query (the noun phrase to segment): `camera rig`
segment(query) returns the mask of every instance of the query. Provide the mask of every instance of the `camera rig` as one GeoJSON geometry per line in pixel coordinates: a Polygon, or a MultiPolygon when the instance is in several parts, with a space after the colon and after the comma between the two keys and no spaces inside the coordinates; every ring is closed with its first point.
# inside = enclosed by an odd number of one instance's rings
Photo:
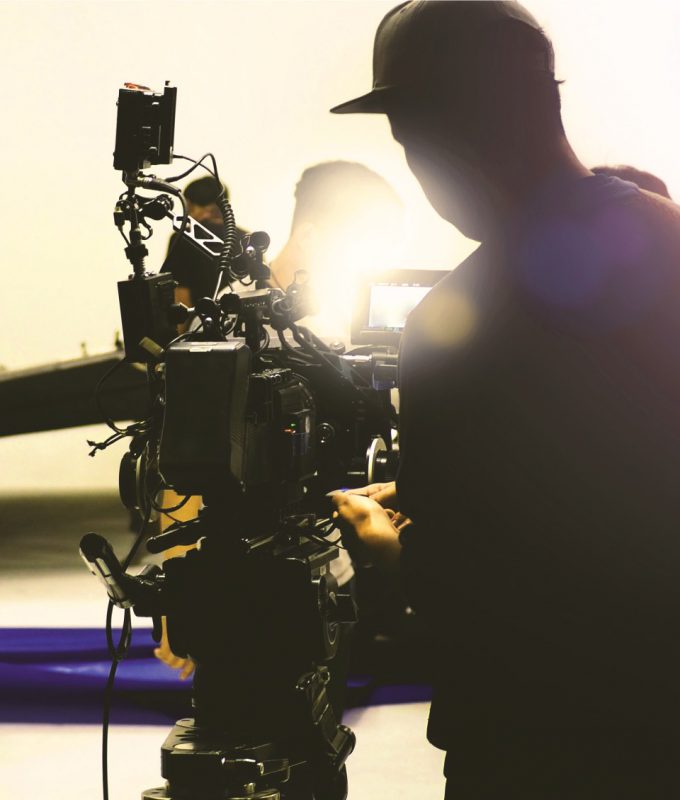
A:
{"type": "Polygon", "coordinates": [[[352,730],[340,724],[327,697],[328,666],[336,652],[340,628],[356,620],[354,601],[340,592],[329,566],[342,546],[328,514],[327,492],[389,478],[396,458],[391,436],[395,421],[389,395],[396,367],[394,357],[381,351],[348,355],[323,343],[299,322],[309,311],[307,287],[296,282],[286,292],[268,286],[269,273],[264,257],[270,238],[260,231],[238,240],[233,213],[223,193],[217,200],[225,223],[223,239],[173,209],[176,198],[185,204],[174,183],[204,161],[206,156],[181,175],[164,179],[141,172],[153,164],[172,163],[175,90],[167,84],[162,94],[129,83],[119,92],[115,164],[128,188],[116,205],[113,219],[124,237],[132,274],[118,285],[126,360],[146,365],[149,390],[149,417],[115,432],[109,441],[132,437],[120,469],[120,499],[148,522],[162,509],[160,497],[166,487],[185,497],[201,494],[204,504],[196,519],[177,523],[146,542],[151,554],[179,545],[197,545],[183,555],[131,576],[121,564],[104,538],[91,532],[81,540],[81,554],[92,572],[103,581],[111,603],[153,619],[156,639],[160,638],[162,616],[166,618],[169,643],[174,653],[194,660],[193,719],[179,720],[162,747],[163,787],[142,793],[147,800],[236,800],[344,800],[347,793],[345,761],[355,745],[352,730]],[[175,302],[173,276],[145,270],[146,240],[152,233],[150,220],[171,219],[175,231],[215,260],[216,286],[213,296],[197,299],[194,309],[175,302]],[[244,279],[256,289],[237,291],[244,279]]]}

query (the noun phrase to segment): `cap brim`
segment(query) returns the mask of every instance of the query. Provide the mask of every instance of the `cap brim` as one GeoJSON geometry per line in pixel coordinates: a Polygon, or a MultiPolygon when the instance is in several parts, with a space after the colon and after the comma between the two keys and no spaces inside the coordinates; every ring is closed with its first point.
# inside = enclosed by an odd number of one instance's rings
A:
{"type": "Polygon", "coordinates": [[[390,89],[375,89],[364,95],[336,106],[330,109],[331,113],[341,114],[358,113],[386,113],[386,95],[390,89]]]}

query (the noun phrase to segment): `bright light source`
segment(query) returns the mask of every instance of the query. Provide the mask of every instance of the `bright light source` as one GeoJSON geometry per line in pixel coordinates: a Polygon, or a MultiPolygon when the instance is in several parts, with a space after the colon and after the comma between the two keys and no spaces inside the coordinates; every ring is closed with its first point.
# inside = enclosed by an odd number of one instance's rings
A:
{"type": "Polygon", "coordinates": [[[334,224],[335,220],[331,220],[320,231],[315,245],[316,259],[310,270],[310,281],[317,303],[317,313],[306,320],[314,331],[326,338],[336,338],[348,343],[352,312],[358,287],[366,275],[403,266],[403,224],[401,211],[393,206],[388,208],[373,207],[364,209],[359,206],[360,215],[349,221],[346,214],[334,224]]]}

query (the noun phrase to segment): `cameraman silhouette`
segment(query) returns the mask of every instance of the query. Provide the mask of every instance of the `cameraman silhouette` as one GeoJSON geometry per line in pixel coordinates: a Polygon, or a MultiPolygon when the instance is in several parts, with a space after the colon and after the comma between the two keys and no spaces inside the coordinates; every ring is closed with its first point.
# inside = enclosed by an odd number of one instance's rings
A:
{"type": "Polygon", "coordinates": [[[551,44],[533,17],[516,2],[425,2],[405,2],[388,13],[378,28],[374,50],[374,88],[369,94],[332,109],[338,113],[383,113],[434,209],[481,247],[430,292],[408,320],[400,351],[401,460],[397,483],[334,496],[355,555],[401,571],[411,604],[428,626],[436,647],[433,669],[434,695],[428,729],[429,741],[446,751],[447,799],[666,800],[679,795],[680,635],[680,210],[672,202],[614,177],[592,174],[575,155],[564,133],[551,44]],[[398,531],[384,507],[402,511],[413,523],[398,531]]]}

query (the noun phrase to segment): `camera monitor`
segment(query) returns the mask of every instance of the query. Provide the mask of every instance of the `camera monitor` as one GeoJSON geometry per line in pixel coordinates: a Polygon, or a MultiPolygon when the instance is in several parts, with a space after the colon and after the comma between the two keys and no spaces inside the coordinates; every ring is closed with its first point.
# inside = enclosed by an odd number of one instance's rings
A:
{"type": "Polygon", "coordinates": [[[408,315],[438,281],[450,272],[446,270],[397,269],[367,276],[359,288],[355,304],[352,324],[351,343],[357,345],[373,345],[398,346],[408,315]]]}
{"type": "Polygon", "coordinates": [[[173,160],[173,150],[175,119],[176,95],[177,89],[166,82],[163,93],[155,92],[148,87],[127,82],[119,91],[115,149],[114,154],[114,168],[128,172],[135,172],[157,164],[171,164],[173,160]]]}

